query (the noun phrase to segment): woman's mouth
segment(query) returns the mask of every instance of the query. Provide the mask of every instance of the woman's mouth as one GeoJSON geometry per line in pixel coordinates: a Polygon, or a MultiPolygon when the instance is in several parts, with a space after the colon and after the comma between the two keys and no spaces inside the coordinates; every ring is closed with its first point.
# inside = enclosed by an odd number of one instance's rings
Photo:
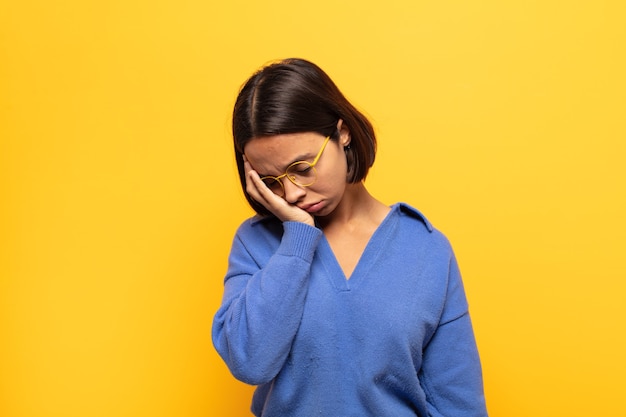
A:
{"type": "Polygon", "coordinates": [[[319,202],[306,206],[302,207],[305,211],[311,214],[313,214],[321,210],[324,206],[323,202],[319,202]]]}

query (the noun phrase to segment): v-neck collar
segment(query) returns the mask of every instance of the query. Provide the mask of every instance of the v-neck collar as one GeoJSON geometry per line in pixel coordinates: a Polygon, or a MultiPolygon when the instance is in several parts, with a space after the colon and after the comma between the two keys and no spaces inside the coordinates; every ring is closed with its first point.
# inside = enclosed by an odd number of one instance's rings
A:
{"type": "Polygon", "coordinates": [[[337,259],[327,239],[324,235],[318,247],[318,253],[323,264],[328,278],[336,290],[340,291],[349,291],[357,286],[366,276],[371,266],[375,263],[382,251],[388,238],[390,233],[394,228],[398,220],[399,205],[394,205],[373,233],[360,256],[358,261],[350,276],[346,276],[337,259]]]}

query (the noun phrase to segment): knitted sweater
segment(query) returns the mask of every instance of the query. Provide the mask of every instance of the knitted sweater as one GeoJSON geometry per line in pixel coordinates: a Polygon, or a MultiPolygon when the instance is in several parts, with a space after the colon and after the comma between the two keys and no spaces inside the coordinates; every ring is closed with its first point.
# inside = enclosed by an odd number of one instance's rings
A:
{"type": "Polygon", "coordinates": [[[346,278],[321,230],[303,223],[291,222],[280,223],[277,219],[255,217],[243,223],[237,231],[231,250],[222,304],[214,318],[212,334],[214,345],[234,376],[244,382],[258,386],[253,396],[252,411],[256,416],[393,417],[482,417],[486,416],[481,369],[461,278],[453,252],[447,240],[415,209],[401,203],[395,205],[370,239],[350,279],[346,278]]]}

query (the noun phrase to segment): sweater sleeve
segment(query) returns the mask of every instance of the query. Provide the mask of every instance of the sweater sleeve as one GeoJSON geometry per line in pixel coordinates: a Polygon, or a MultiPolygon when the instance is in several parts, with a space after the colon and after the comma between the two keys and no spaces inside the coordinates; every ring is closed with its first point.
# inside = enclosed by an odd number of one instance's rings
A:
{"type": "Polygon", "coordinates": [[[466,298],[457,263],[453,254],[449,266],[448,285],[445,304],[438,327],[424,351],[420,379],[427,396],[429,415],[433,417],[486,417],[487,413],[484,396],[481,366],[468,310],[466,298]]]}
{"type": "Polygon", "coordinates": [[[320,230],[303,223],[285,222],[283,236],[277,250],[264,265],[260,265],[251,252],[252,245],[259,245],[260,239],[255,239],[250,230],[245,233],[240,230],[235,237],[229,258],[229,267],[225,278],[222,304],[214,317],[212,335],[214,346],[235,377],[244,382],[255,385],[268,382],[278,374],[288,356],[293,339],[299,327],[308,286],[307,282],[314,253],[322,235],[320,230]]]}

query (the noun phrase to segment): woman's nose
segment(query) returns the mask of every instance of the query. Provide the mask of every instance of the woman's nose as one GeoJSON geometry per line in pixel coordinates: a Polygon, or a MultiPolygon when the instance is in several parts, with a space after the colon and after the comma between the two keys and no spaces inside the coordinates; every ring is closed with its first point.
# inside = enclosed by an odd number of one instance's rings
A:
{"type": "Polygon", "coordinates": [[[297,202],[306,194],[306,190],[302,187],[295,184],[288,180],[283,183],[285,193],[284,198],[288,203],[293,204],[297,202]]]}

